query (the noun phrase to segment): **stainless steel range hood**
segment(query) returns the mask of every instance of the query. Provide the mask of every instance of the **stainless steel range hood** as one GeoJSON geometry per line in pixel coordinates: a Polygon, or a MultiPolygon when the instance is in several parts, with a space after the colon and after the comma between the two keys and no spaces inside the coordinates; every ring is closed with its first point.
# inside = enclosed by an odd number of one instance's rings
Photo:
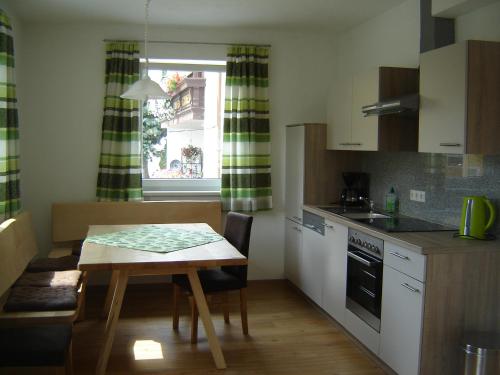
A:
{"type": "Polygon", "coordinates": [[[362,112],[365,116],[378,116],[392,114],[396,114],[406,112],[414,112],[418,111],[419,107],[419,96],[416,92],[415,94],[407,95],[399,97],[392,99],[384,100],[370,105],[362,106],[362,112]]]}

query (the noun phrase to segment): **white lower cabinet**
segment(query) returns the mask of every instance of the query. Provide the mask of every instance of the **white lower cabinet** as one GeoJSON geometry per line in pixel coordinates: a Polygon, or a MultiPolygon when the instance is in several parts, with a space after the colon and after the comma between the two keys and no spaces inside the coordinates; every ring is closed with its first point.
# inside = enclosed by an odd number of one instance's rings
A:
{"type": "Polygon", "coordinates": [[[424,284],[386,265],[383,272],[383,284],[379,357],[395,371],[400,375],[419,375],[419,368],[422,324],[424,296],[424,284]]]}
{"type": "Polygon", "coordinates": [[[288,219],[285,219],[285,277],[300,289],[302,286],[301,268],[302,254],[302,225],[288,219]]]}
{"type": "Polygon", "coordinates": [[[347,252],[348,229],[346,226],[328,221],[325,221],[325,257],[323,265],[324,269],[323,294],[322,300],[323,300],[322,308],[338,322],[344,325],[345,313],[346,290],[347,252]]]}
{"type": "Polygon", "coordinates": [[[303,244],[300,270],[302,277],[302,291],[317,304],[321,306],[322,304],[322,296],[324,273],[324,263],[326,248],[328,244],[324,236],[309,228],[303,226],[303,244]]]}

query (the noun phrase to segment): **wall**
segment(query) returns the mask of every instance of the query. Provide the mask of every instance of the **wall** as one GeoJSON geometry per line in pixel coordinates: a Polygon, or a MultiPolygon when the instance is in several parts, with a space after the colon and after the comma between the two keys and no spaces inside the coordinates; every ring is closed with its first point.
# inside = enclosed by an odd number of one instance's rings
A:
{"type": "MultiPolygon", "coordinates": [[[[378,205],[383,205],[384,197],[392,185],[398,190],[401,203],[401,213],[441,223],[458,225],[461,213],[462,197],[468,195],[485,195],[493,199],[494,203],[500,208],[500,194],[498,188],[500,180],[500,157],[492,156],[476,159],[462,160],[459,156],[439,154],[363,152],[361,156],[362,162],[362,171],[370,173],[371,179],[371,196],[378,205]],[[409,189],[426,190],[426,203],[416,203],[409,200],[409,189]],[[479,170],[480,176],[463,176],[463,170],[457,163],[466,164],[472,161],[483,167],[472,170],[475,174],[479,170]]],[[[380,65],[418,67],[419,61],[419,0],[409,0],[401,5],[341,35],[337,47],[337,55],[339,59],[336,81],[331,91],[328,119],[329,123],[335,123],[340,120],[335,114],[334,107],[337,99],[350,90],[344,86],[349,83],[350,75],[380,65]]],[[[456,19],[456,40],[461,41],[469,39],[500,40],[500,1],[460,17],[456,19]]],[[[498,220],[493,232],[500,233],[500,220],[498,220]]]]}
{"type": "Polygon", "coordinates": [[[366,71],[378,66],[418,67],[420,36],[420,11],[419,0],[409,0],[370,20],[338,36],[334,47],[335,55],[338,60],[334,77],[328,99],[327,110],[328,123],[336,124],[351,120],[342,116],[345,114],[349,115],[350,111],[335,111],[335,108],[351,106],[352,84],[352,75],[358,73],[366,71]]]}
{"type": "Polygon", "coordinates": [[[472,39],[494,41],[500,41],[500,1],[497,2],[479,9],[466,15],[456,18],[456,36],[457,40],[463,40],[472,39]]]}
{"type": "MultiPolygon", "coordinates": [[[[143,30],[141,25],[25,24],[25,49],[20,58],[25,64],[22,70],[25,108],[22,125],[23,175],[22,179],[24,207],[33,213],[38,239],[46,252],[50,245],[50,209],[53,202],[94,200],[100,145],[102,106],[104,90],[104,38],[141,39],[143,30]]],[[[272,43],[270,66],[270,97],[271,103],[272,169],[274,210],[257,214],[255,218],[250,253],[250,278],[281,278],[283,273],[284,227],[283,203],[284,187],[284,126],[290,122],[326,122],[324,100],[333,67],[330,43],[323,35],[260,30],[220,29],[189,29],[152,27],[150,40],[167,40],[260,43],[272,43]]],[[[184,57],[225,58],[225,46],[200,46],[151,44],[151,57],[184,57]]]]}

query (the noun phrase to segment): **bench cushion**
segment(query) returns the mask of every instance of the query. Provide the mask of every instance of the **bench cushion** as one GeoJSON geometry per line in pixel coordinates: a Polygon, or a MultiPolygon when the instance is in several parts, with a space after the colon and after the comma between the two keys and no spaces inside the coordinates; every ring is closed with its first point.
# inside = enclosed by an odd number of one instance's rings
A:
{"type": "Polygon", "coordinates": [[[57,271],[76,270],[78,265],[79,257],[71,255],[58,258],[47,258],[37,259],[33,261],[27,266],[26,271],[29,272],[40,272],[57,271]]]}
{"type": "Polygon", "coordinates": [[[39,287],[23,286],[12,288],[9,296],[4,306],[4,311],[9,312],[32,311],[51,311],[72,310],[76,310],[77,306],[77,292],[75,288],[62,286],[56,287],[39,287]]]}
{"type": "Polygon", "coordinates": [[[64,286],[68,287],[72,287],[76,289],[79,283],[81,277],[82,271],[72,270],[70,271],[40,272],[36,273],[23,273],[20,278],[16,281],[15,286],[25,286],[48,287],[64,286]]]}
{"type": "Polygon", "coordinates": [[[4,367],[35,366],[60,366],[64,365],[67,351],[71,342],[72,332],[72,326],[68,324],[61,325],[21,326],[0,328],[0,366],[4,367]]]}

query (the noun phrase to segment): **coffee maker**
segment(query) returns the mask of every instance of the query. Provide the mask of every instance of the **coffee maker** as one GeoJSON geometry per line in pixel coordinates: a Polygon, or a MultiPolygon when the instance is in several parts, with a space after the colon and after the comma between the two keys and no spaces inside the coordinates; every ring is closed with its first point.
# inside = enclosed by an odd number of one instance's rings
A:
{"type": "Polygon", "coordinates": [[[341,204],[345,206],[355,206],[359,207],[365,205],[365,200],[369,199],[369,176],[367,173],[355,172],[343,172],[342,176],[346,187],[342,190],[341,197],[341,204]]]}

